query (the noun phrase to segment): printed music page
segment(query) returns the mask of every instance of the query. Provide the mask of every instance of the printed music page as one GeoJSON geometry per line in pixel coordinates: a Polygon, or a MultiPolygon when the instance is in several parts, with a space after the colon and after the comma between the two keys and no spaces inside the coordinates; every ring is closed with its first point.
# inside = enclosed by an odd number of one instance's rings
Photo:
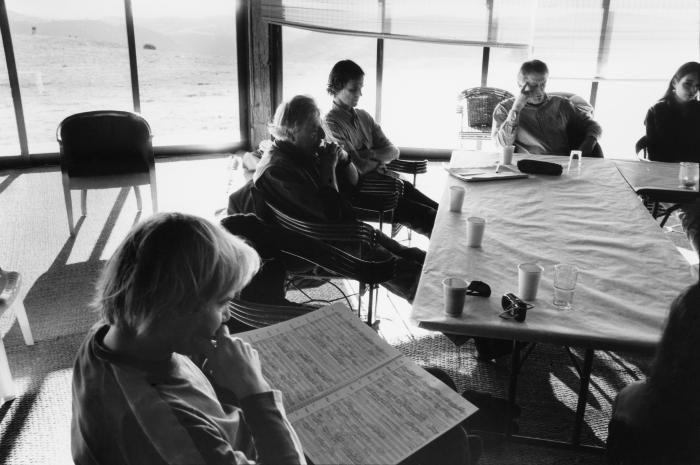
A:
{"type": "Polygon", "coordinates": [[[383,340],[343,304],[335,304],[286,322],[237,335],[252,344],[259,351],[264,374],[272,387],[283,392],[287,414],[302,442],[305,454],[316,464],[388,464],[400,462],[474,413],[478,409],[383,340]]]}

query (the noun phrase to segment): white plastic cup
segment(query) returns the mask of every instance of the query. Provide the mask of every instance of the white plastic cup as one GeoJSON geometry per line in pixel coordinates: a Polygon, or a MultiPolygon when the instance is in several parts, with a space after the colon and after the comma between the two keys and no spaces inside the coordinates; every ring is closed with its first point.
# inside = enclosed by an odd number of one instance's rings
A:
{"type": "Polygon", "coordinates": [[[688,189],[693,189],[698,184],[699,174],[700,172],[697,163],[685,162],[680,162],[679,171],[679,175],[680,187],[688,189]]]}
{"type": "Polygon", "coordinates": [[[578,273],[576,266],[568,264],[558,264],[554,266],[554,291],[553,304],[558,307],[565,309],[570,309],[572,306],[574,294],[578,273]]]}
{"type": "Polygon", "coordinates": [[[523,263],[518,265],[518,296],[525,301],[533,301],[536,299],[541,275],[543,271],[543,267],[533,262],[529,263],[523,263]]]}
{"type": "Polygon", "coordinates": [[[464,280],[459,278],[445,278],[442,282],[444,295],[445,313],[451,316],[458,316],[462,315],[468,283],[464,280]]]}
{"type": "Polygon", "coordinates": [[[514,145],[508,145],[503,147],[501,159],[501,164],[506,165],[511,165],[512,163],[512,159],[515,147],[514,145]]]}
{"type": "Polygon", "coordinates": [[[482,240],[485,228],[486,220],[480,217],[468,217],[467,220],[467,246],[472,247],[481,247],[482,240]]]}
{"type": "Polygon", "coordinates": [[[465,189],[461,186],[450,186],[450,212],[461,212],[464,198],[465,194],[465,189]]]}
{"type": "Polygon", "coordinates": [[[576,159],[575,169],[579,173],[581,172],[582,160],[582,150],[571,150],[570,152],[569,161],[567,167],[567,173],[570,173],[573,165],[573,160],[576,159]]]}

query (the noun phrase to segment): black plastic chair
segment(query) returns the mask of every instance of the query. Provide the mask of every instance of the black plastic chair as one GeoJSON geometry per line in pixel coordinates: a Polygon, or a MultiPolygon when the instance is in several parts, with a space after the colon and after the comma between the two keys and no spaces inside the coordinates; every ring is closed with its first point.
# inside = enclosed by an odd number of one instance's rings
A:
{"type": "Polygon", "coordinates": [[[428,160],[406,160],[396,159],[387,164],[387,168],[393,171],[410,175],[412,176],[412,183],[415,187],[417,184],[417,175],[427,173],[428,160]]]}
{"type": "Polygon", "coordinates": [[[87,189],[97,189],[133,186],[139,212],[142,206],[139,185],[150,185],[153,211],[157,211],[157,193],[151,129],[147,121],[141,116],[133,112],[104,110],[74,114],[64,119],[57,128],[57,139],[60,150],[60,161],[64,194],[70,233],[74,235],[74,229],[71,190],[82,190],[81,199],[81,208],[82,216],[86,215],[86,205],[87,189]]]}
{"type": "Polygon", "coordinates": [[[391,236],[394,237],[402,225],[394,222],[394,212],[398,205],[398,201],[403,194],[403,181],[389,176],[373,177],[367,177],[362,179],[357,193],[353,196],[352,201],[353,208],[358,217],[364,220],[372,221],[376,220],[379,225],[379,230],[381,231],[385,222],[393,226],[391,236]]]}
{"type": "Polygon", "coordinates": [[[240,323],[252,328],[259,328],[283,322],[303,315],[317,309],[318,307],[306,305],[302,306],[283,305],[275,304],[267,304],[247,301],[235,298],[228,302],[229,316],[240,323]]]}
{"type": "Polygon", "coordinates": [[[649,161],[647,148],[648,146],[648,139],[646,135],[643,135],[635,144],[635,152],[637,156],[640,160],[649,161]]]}
{"type": "Polygon", "coordinates": [[[367,323],[373,325],[376,312],[378,285],[394,277],[395,269],[395,257],[378,251],[379,232],[361,221],[333,224],[311,222],[299,219],[286,214],[266,200],[261,192],[253,187],[252,191],[257,213],[266,223],[274,224],[286,229],[321,242],[324,247],[304,247],[303,252],[298,250],[292,253],[303,259],[316,263],[328,272],[327,279],[348,279],[357,281],[359,288],[357,314],[361,316],[363,288],[369,287],[367,323]]]}

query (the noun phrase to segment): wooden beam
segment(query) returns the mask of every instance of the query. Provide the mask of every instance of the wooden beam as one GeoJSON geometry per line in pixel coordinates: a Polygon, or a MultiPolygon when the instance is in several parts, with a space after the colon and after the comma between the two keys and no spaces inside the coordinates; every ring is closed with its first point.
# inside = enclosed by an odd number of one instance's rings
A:
{"type": "MultiPolygon", "coordinates": [[[[261,2],[257,1],[249,1],[249,48],[250,52],[249,69],[249,83],[250,89],[249,112],[250,116],[249,129],[251,149],[256,148],[261,141],[269,138],[267,126],[272,119],[274,110],[272,97],[271,74],[277,72],[281,73],[281,63],[271,63],[271,55],[268,24],[263,21],[262,17],[261,2]]],[[[277,60],[281,61],[281,49],[277,60]]]]}
{"type": "Polygon", "coordinates": [[[125,16],[127,39],[129,55],[130,71],[133,106],[135,112],[139,113],[141,112],[140,103],[140,93],[138,75],[138,70],[136,52],[134,26],[131,0],[124,0],[125,10],[125,16]]]}
{"type": "Polygon", "coordinates": [[[384,39],[377,39],[376,56],[376,70],[375,115],[375,120],[379,125],[381,122],[382,102],[382,97],[384,53],[384,39]]]}
{"type": "Polygon", "coordinates": [[[0,32],[2,39],[6,61],[9,82],[11,89],[18,133],[21,157],[27,157],[29,156],[26,128],[23,113],[23,108],[14,52],[5,2],[4,0],[0,0],[0,32]]]}
{"type": "Polygon", "coordinates": [[[242,145],[247,150],[251,150],[250,111],[251,94],[250,89],[250,69],[249,64],[250,60],[249,29],[249,0],[238,0],[235,14],[236,28],[237,71],[238,85],[238,95],[239,133],[242,145]]]}

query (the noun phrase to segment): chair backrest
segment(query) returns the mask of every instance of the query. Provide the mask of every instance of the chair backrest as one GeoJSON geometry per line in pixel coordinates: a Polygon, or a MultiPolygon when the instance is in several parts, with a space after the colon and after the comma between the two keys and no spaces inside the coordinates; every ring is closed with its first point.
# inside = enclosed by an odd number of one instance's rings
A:
{"type": "Polygon", "coordinates": [[[568,99],[575,109],[584,115],[590,118],[593,118],[594,112],[594,108],[587,100],[580,96],[576,94],[569,92],[548,92],[548,95],[553,96],[557,96],[568,99]]]}
{"type": "Polygon", "coordinates": [[[462,131],[475,130],[490,133],[491,129],[494,109],[503,100],[514,97],[511,93],[505,90],[491,87],[473,87],[460,92],[457,112],[462,114],[462,131]],[[467,117],[465,122],[464,116],[465,112],[467,117]]]}
{"type": "Polygon", "coordinates": [[[395,259],[387,254],[383,256],[375,253],[379,233],[372,227],[362,222],[356,221],[336,224],[316,223],[302,220],[289,216],[266,200],[261,192],[253,186],[251,190],[255,204],[256,214],[266,223],[278,226],[287,231],[302,237],[300,238],[286,237],[281,241],[284,245],[280,248],[286,253],[317,264],[323,268],[361,282],[372,283],[384,282],[393,276],[395,267],[395,259]]]}
{"type": "MultiPolygon", "coordinates": [[[[587,118],[593,119],[594,109],[586,99],[576,94],[569,92],[548,92],[548,96],[556,96],[567,99],[580,114],[587,118]]],[[[568,136],[571,149],[574,149],[580,146],[585,136],[584,134],[578,133],[571,128],[567,128],[568,136]]],[[[596,143],[592,151],[587,157],[602,158],[605,156],[599,143],[596,143]]]]}
{"type": "Polygon", "coordinates": [[[318,308],[310,305],[281,305],[277,304],[273,305],[247,301],[235,298],[228,302],[229,313],[232,318],[246,325],[254,328],[258,328],[280,323],[305,314],[318,308]]]}
{"type": "Polygon", "coordinates": [[[635,143],[635,152],[638,158],[642,160],[648,160],[648,151],[647,153],[648,140],[646,135],[644,135],[635,143]]]}
{"type": "Polygon", "coordinates": [[[151,130],[147,121],[141,116],[135,113],[124,111],[111,111],[105,110],[74,114],[64,119],[57,128],[57,140],[59,144],[61,171],[72,177],[86,177],[129,174],[147,172],[154,167],[154,158],[151,140],[151,130]]]}

